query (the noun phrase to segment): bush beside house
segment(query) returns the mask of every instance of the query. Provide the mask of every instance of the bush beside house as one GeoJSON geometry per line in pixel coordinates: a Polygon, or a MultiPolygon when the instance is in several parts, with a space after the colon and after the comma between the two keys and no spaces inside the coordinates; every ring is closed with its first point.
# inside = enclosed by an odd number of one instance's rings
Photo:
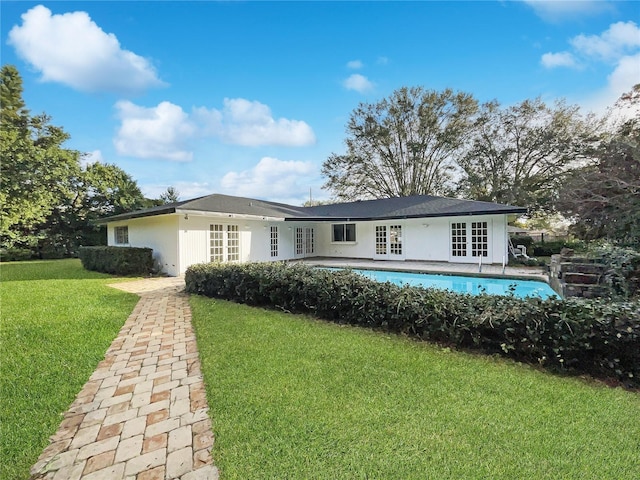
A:
{"type": "Polygon", "coordinates": [[[640,386],[640,301],[617,303],[602,300],[518,298],[514,296],[473,295],[375,282],[349,271],[335,272],[297,264],[267,263],[242,264],[202,264],[190,266],[186,273],[186,291],[191,293],[292,312],[311,314],[330,321],[367,327],[462,347],[480,349],[485,352],[502,354],[523,362],[539,365],[552,370],[576,374],[587,373],[603,377],[615,377],[629,386],[640,386]]]}
{"type": "Polygon", "coordinates": [[[148,248],[118,247],[106,246],[88,246],[79,248],[78,255],[85,269],[106,273],[118,275],[147,275],[153,272],[154,266],[154,262],[152,256],[152,249],[148,248]]]}

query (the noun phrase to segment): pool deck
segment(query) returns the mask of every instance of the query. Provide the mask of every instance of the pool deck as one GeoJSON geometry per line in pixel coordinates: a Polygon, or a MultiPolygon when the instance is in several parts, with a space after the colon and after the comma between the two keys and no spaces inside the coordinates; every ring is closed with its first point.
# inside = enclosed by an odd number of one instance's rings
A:
{"type": "Polygon", "coordinates": [[[415,261],[411,260],[403,261],[342,258],[314,257],[299,261],[306,264],[327,267],[384,270],[444,274],[482,277],[507,278],[541,281],[547,283],[549,278],[545,267],[520,267],[506,266],[503,273],[503,267],[499,264],[486,264],[481,266],[481,272],[478,264],[468,264],[440,262],[415,261]]]}

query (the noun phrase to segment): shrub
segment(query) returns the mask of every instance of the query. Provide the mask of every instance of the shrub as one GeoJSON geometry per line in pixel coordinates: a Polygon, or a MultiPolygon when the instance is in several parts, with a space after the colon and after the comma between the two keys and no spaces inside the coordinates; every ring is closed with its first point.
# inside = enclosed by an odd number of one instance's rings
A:
{"type": "Polygon", "coordinates": [[[569,248],[580,251],[580,250],[584,250],[584,242],[579,241],[553,240],[555,241],[533,242],[531,253],[534,256],[549,256],[560,253],[563,248],[569,248]]]}
{"type": "Polygon", "coordinates": [[[531,236],[525,235],[516,234],[511,237],[511,242],[512,240],[513,245],[524,245],[526,248],[528,253],[530,247],[534,242],[533,238],[531,236]]]}
{"type": "Polygon", "coordinates": [[[602,244],[595,246],[587,252],[589,255],[603,259],[606,266],[605,275],[605,283],[608,285],[615,296],[627,299],[640,296],[640,252],[633,249],[615,246],[610,244],[602,244]]]}
{"type": "Polygon", "coordinates": [[[629,385],[640,385],[640,302],[614,303],[602,300],[518,298],[514,296],[474,295],[376,282],[347,270],[330,271],[297,264],[255,263],[240,265],[201,264],[189,267],[185,276],[187,292],[254,305],[281,309],[285,311],[310,314],[334,322],[357,325],[439,342],[505,355],[520,361],[541,365],[552,370],[574,373],[584,373],[617,378],[629,385]]]}
{"type": "Polygon", "coordinates": [[[153,271],[153,266],[152,249],[148,248],[120,247],[106,246],[93,246],[89,247],[80,247],[78,251],[78,255],[85,269],[106,273],[118,275],[147,275],[153,271]]]}

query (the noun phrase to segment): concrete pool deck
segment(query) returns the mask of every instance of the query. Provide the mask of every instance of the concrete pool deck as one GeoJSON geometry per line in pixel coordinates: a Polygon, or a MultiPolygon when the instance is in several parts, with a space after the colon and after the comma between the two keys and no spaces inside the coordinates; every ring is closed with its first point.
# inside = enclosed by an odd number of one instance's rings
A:
{"type": "Polygon", "coordinates": [[[545,267],[506,266],[503,273],[502,264],[483,264],[480,272],[479,264],[469,264],[442,262],[415,261],[411,260],[403,261],[321,257],[301,259],[299,262],[306,264],[327,267],[384,270],[456,275],[483,277],[506,278],[541,281],[547,284],[549,278],[545,267]]]}

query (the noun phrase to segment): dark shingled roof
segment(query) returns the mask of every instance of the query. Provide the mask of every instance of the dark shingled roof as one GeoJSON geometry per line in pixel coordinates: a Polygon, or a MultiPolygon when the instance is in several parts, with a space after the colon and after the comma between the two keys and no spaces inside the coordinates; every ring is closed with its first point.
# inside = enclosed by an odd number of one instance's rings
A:
{"type": "Polygon", "coordinates": [[[113,216],[101,220],[100,223],[167,214],[184,211],[199,211],[282,218],[289,221],[298,220],[328,221],[345,220],[376,220],[490,214],[519,214],[526,213],[526,208],[500,204],[425,195],[361,201],[309,207],[299,207],[261,200],[218,194],[214,194],[193,199],[113,216]]]}

